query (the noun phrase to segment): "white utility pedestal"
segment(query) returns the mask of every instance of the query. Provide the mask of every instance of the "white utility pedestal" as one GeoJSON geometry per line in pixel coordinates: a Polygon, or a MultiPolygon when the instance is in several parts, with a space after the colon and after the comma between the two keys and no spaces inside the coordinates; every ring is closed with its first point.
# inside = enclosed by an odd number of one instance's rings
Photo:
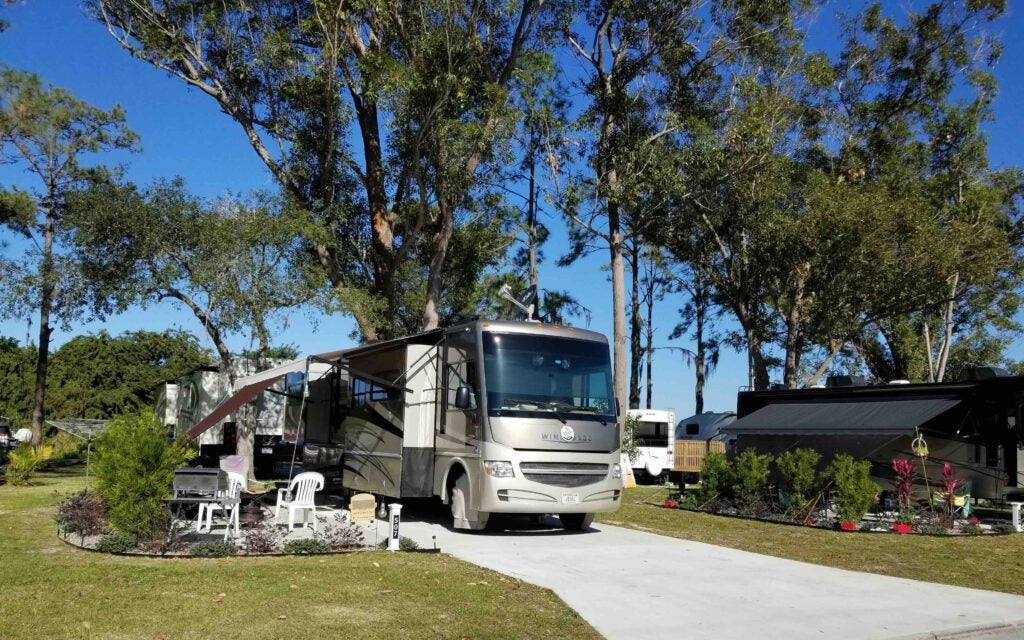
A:
{"type": "Polygon", "coordinates": [[[388,506],[389,535],[387,547],[389,551],[398,551],[400,547],[400,513],[403,505],[397,503],[393,503],[388,506]]]}

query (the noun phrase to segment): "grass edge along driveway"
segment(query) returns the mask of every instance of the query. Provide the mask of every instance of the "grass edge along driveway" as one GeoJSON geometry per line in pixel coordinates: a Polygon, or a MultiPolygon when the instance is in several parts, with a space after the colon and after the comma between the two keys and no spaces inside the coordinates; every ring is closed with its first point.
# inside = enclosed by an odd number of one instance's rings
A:
{"type": "Polygon", "coordinates": [[[386,552],[304,557],[197,559],[155,559],[119,557],[78,550],[57,539],[53,517],[56,491],[71,492],[85,485],[77,470],[74,475],[40,474],[31,487],[0,486],[0,594],[4,603],[0,617],[0,638],[261,638],[396,637],[419,638],[594,638],[600,635],[552,592],[455,559],[451,556],[386,552]]]}
{"type": "Polygon", "coordinates": [[[692,541],[700,542],[837,568],[1024,595],[1024,533],[1007,535],[939,537],[911,535],[850,533],[731,518],[662,507],[660,503],[670,494],[670,488],[641,486],[625,490],[622,506],[618,512],[598,515],[599,521],[692,541]]]}

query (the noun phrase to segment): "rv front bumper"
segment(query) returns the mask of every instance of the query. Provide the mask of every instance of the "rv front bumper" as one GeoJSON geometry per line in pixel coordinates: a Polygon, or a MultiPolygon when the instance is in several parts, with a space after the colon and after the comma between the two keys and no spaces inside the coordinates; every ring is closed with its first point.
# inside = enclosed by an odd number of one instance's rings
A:
{"type": "Polygon", "coordinates": [[[578,454],[567,457],[564,452],[505,452],[513,459],[514,477],[491,477],[484,474],[481,489],[479,510],[492,513],[538,514],[543,513],[595,513],[616,511],[621,501],[623,484],[621,477],[616,478],[612,467],[619,462],[618,454],[578,454]]]}

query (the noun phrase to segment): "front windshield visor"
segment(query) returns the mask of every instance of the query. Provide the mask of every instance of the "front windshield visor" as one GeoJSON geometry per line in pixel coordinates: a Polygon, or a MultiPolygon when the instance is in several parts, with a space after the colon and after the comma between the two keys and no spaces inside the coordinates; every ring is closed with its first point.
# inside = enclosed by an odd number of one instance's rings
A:
{"type": "Polygon", "coordinates": [[[516,334],[484,333],[482,337],[488,412],[492,415],[520,415],[539,412],[597,418],[609,421],[614,421],[611,375],[608,346],[600,342],[559,337],[516,334]]]}

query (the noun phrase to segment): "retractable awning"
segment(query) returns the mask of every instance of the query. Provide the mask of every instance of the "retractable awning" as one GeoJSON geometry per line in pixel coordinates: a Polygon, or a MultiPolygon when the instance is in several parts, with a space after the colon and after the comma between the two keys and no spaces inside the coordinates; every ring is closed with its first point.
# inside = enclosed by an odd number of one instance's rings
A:
{"type": "MultiPolygon", "coordinates": [[[[320,362],[309,362],[309,358],[301,358],[278,366],[259,373],[236,380],[234,393],[226,398],[206,416],[187,431],[186,436],[191,439],[200,435],[240,408],[244,404],[253,400],[288,374],[298,372],[307,372],[307,365],[310,376],[314,381],[330,370],[331,366],[320,362]]],[[[316,355],[319,360],[330,360],[344,354],[343,350],[316,355]]]]}
{"type": "Polygon", "coordinates": [[[913,433],[916,428],[959,404],[960,400],[952,398],[923,398],[919,399],[829,401],[813,402],[780,402],[770,404],[722,428],[723,432],[733,435],[900,435],[913,433]]]}

